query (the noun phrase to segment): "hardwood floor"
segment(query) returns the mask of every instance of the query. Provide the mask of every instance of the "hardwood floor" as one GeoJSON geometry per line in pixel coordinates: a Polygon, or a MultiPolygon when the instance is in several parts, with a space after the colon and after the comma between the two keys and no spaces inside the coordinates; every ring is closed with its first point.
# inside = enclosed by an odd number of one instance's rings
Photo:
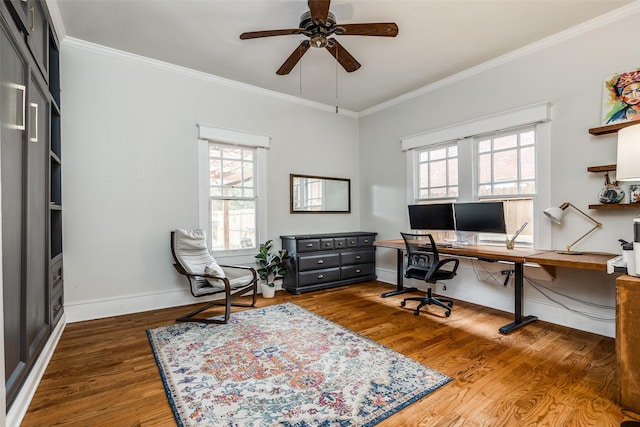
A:
{"type": "MultiPolygon", "coordinates": [[[[382,299],[379,294],[392,288],[380,281],[295,296],[281,290],[273,299],[258,298],[258,307],[290,301],[385,345],[451,377],[453,381],[380,423],[384,426],[617,426],[626,419],[616,401],[614,339],[604,337],[538,321],[506,336],[498,333],[498,328],[512,320],[511,314],[457,301],[450,318],[443,317],[443,310],[433,306],[428,307],[430,314],[412,315],[411,302],[406,309],[399,306],[403,295],[382,299]]],[[[176,425],[144,330],[173,323],[175,318],[189,311],[189,306],[68,324],[24,419],[22,426],[168,426],[176,425]]]]}

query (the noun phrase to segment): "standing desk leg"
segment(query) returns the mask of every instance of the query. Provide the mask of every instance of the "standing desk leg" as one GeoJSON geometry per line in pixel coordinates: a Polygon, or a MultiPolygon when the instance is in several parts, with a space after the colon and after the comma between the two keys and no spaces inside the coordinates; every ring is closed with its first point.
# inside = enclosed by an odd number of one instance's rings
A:
{"type": "Polygon", "coordinates": [[[527,316],[523,317],[523,288],[524,264],[516,262],[514,265],[515,269],[514,282],[515,303],[514,312],[514,322],[511,323],[499,328],[499,332],[503,334],[508,334],[514,330],[539,319],[535,316],[527,316]]]}
{"type": "Polygon", "coordinates": [[[397,267],[396,265],[397,271],[397,290],[395,291],[387,292],[382,294],[381,297],[384,298],[409,292],[418,290],[414,287],[408,288],[403,288],[403,266],[404,262],[403,251],[402,249],[397,249],[397,267]]]}

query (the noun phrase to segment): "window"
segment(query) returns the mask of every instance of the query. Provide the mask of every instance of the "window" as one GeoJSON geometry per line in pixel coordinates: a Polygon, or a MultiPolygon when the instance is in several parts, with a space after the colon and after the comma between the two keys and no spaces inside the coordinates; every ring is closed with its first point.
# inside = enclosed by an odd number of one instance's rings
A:
{"type": "Polygon", "coordinates": [[[257,157],[256,148],[226,145],[214,142],[209,142],[209,194],[210,246],[211,250],[232,250],[252,248],[256,247],[257,194],[256,185],[256,161],[257,157]]]}
{"type": "MultiPolygon", "coordinates": [[[[533,246],[534,216],[534,198],[536,191],[536,161],[535,130],[532,126],[474,138],[476,157],[476,185],[475,194],[477,199],[491,201],[503,201],[505,209],[505,217],[507,224],[507,233],[512,236],[526,221],[528,225],[517,238],[516,242],[523,246],[533,246]]],[[[504,236],[486,235],[481,234],[479,240],[485,242],[491,242],[497,239],[501,242],[504,236]]]]}
{"type": "MultiPolygon", "coordinates": [[[[516,243],[520,246],[533,246],[534,224],[534,200],[536,193],[536,131],[534,125],[523,128],[513,129],[496,133],[482,135],[453,142],[422,147],[415,149],[415,166],[416,179],[414,203],[440,202],[444,199],[461,202],[476,201],[503,201],[508,233],[511,237],[526,221],[528,225],[517,238],[516,243]]],[[[505,236],[501,234],[479,233],[478,244],[504,244],[505,236]]]]}
{"type": "Polygon", "coordinates": [[[422,148],[417,152],[418,188],[417,201],[432,199],[454,198],[458,197],[458,150],[456,142],[448,144],[422,148]]]}

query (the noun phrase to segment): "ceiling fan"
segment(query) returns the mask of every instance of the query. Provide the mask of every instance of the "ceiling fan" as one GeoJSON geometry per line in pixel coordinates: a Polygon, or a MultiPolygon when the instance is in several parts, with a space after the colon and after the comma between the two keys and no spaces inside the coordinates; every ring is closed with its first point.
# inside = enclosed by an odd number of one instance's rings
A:
{"type": "Polygon", "coordinates": [[[329,11],[331,0],[308,0],[309,11],[301,15],[299,28],[246,32],[239,35],[242,40],[274,36],[304,34],[310,39],[302,41],[277,71],[277,75],[286,75],[291,71],[310,47],[325,48],[331,53],[347,72],[354,72],[362,66],[332,35],[350,35],[395,37],[398,33],[398,26],[394,23],[371,23],[337,24],[334,14],[329,11]]]}

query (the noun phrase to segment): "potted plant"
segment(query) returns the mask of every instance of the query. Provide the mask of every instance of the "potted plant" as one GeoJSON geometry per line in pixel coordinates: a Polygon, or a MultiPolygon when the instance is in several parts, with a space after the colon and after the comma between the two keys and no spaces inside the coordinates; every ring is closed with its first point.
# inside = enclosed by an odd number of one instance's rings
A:
{"type": "Polygon", "coordinates": [[[269,240],[261,245],[260,243],[259,252],[255,257],[259,267],[256,271],[261,280],[263,280],[262,287],[262,295],[266,298],[270,298],[274,296],[275,292],[275,280],[283,278],[286,273],[286,261],[290,258],[286,249],[281,250],[276,253],[271,252],[273,240],[269,240]]]}

